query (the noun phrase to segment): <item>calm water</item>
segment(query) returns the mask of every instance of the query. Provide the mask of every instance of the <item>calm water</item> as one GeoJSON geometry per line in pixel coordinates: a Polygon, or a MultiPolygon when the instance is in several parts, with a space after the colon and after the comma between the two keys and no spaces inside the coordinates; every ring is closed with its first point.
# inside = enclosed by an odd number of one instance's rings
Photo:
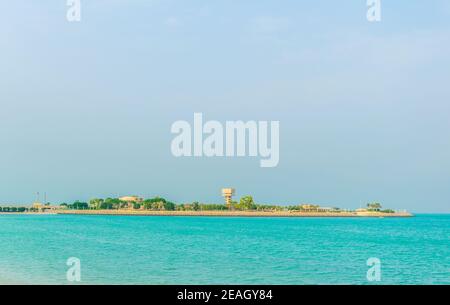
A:
{"type": "Polygon", "coordinates": [[[78,257],[81,261],[82,283],[207,284],[342,284],[349,283],[366,284],[367,258],[376,257],[382,260],[382,284],[450,284],[450,215],[420,215],[409,219],[329,218],[223,218],[201,217],[155,217],[24,215],[0,215],[0,282],[36,283],[41,284],[66,283],[67,257],[78,257]]]}

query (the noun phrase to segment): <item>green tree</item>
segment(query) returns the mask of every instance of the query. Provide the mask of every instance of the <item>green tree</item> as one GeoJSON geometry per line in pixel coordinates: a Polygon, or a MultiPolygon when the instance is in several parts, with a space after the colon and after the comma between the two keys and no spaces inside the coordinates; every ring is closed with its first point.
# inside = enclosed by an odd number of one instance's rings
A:
{"type": "Polygon", "coordinates": [[[192,208],[195,212],[196,211],[200,210],[200,206],[199,202],[193,202],[192,204],[192,208]]]}
{"type": "Polygon", "coordinates": [[[115,198],[107,198],[103,201],[107,204],[105,205],[111,208],[108,209],[120,209],[121,207],[122,201],[119,200],[121,199],[115,198]]]}
{"type": "Polygon", "coordinates": [[[224,204],[201,204],[201,209],[205,211],[216,211],[220,210],[225,211],[223,210],[228,210],[228,207],[224,204]]]}
{"type": "Polygon", "coordinates": [[[88,203],[84,202],[76,201],[72,204],[72,208],[78,210],[84,210],[89,208],[89,207],[88,203]]]}
{"type": "Polygon", "coordinates": [[[376,202],[371,202],[373,203],[368,203],[367,206],[368,210],[373,211],[378,211],[382,209],[382,205],[380,203],[376,202]]]}
{"type": "Polygon", "coordinates": [[[391,209],[384,209],[386,210],[382,210],[381,212],[386,213],[395,213],[395,211],[391,209]]]}
{"type": "Polygon", "coordinates": [[[245,196],[241,198],[239,203],[238,208],[244,210],[249,210],[256,209],[256,206],[252,197],[253,196],[245,196]]]}
{"type": "Polygon", "coordinates": [[[102,204],[105,201],[102,199],[94,198],[89,201],[89,208],[94,209],[100,209],[102,204]]]}
{"type": "Polygon", "coordinates": [[[104,209],[109,210],[113,209],[114,207],[112,202],[103,201],[100,205],[100,209],[104,209]]]}
{"type": "Polygon", "coordinates": [[[173,202],[167,201],[165,202],[164,203],[164,209],[170,211],[171,211],[175,210],[176,206],[173,202]]]}

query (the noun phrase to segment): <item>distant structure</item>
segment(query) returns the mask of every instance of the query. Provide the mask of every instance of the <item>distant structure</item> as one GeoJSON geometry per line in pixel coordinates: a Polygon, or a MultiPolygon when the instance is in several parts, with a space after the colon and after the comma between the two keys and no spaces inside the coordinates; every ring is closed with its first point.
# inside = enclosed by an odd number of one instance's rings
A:
{"type": "Polygon", "coordinates": [[[329,207],[321,207],[320,205],[306,204],[300,204],[300,209],[305,212],[331,212],[336,210],[335,208],[329,207]]]}
{"type": "Polygon", "coordinates": [[[62,209],[60,206],[52,206],[48,204],[44,204],[39,202],[35,202],[32,204],[32,208],[36,211],[42,213],[51,212],[62,209]]]}
{"type": "Polygon", "coordinates": [[[120,197],[119,200],[125,202],[129,202],[138,203],[143,201],[143,198],[136,196],[122,196],[124,197],[120,197]]]}
{"type": "Polygon", "coordinates": [[[124,197],[120,197],[119,200],[127,204],[129,209],[131,209],[133,208],[135,203],[139,203],[143,202],[143,198],[136,196],[122,196],[124,197]]]}
{"type": "Polygon", "coordinates": [[[58,206],[52,206],[48,203],[46,202],[47,200],[47,195],[45,191],[43,198],[44,200],[41,204],[40,199],[40,192],[37,192],[36,194],[37,196],[36,201],[32,203],[32,209],[33,209],[38,212],[44,213],[47,212],[51,212],[60,209],[60,207],[58,206]]]}
{"type": "Polygon", "coordinates": [[[44,204],[43,204],[39,202],[35,202],[33,203],[32,204],[32,208],[35,209],[40,212],[43,211],[44,207],[45,207],[44,204]]]}
{"type": "Polygon", "coordinates": [[[222,191],[222,195],[225,199],[226,204],[230,210],[232,207],[232,197],[235,193],[235,189],[231,188],[223,188],[222,191]]]}

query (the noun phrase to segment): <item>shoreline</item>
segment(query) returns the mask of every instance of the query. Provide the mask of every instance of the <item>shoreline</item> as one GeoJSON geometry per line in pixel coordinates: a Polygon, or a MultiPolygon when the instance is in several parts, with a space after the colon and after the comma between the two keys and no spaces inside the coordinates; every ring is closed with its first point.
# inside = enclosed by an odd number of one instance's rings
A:
{"type": "Polygon", "coordinates": [[[0,215],[55,215],[58,213],[54,212],[0,212],[0,215]]]}
{"type": "Polygon", "coordinates": [[[326,212],[300,212],[278,211],[273,212],[257,211],[155,211],[129,210],[123,209],[125,210],[64,210],[56,211],[52,214],[65,215],[95,215],[118,216],[184,216],[221,217],[296,217],[301,218],[316,217],[349,218],[359,218],[363,217],[368,218],[376,218],[387,217],[391,218],[404,217],[413,217],[413,214],[406,212],[391,213],[371,212],[342,212],[338,213],[326,212]]]}

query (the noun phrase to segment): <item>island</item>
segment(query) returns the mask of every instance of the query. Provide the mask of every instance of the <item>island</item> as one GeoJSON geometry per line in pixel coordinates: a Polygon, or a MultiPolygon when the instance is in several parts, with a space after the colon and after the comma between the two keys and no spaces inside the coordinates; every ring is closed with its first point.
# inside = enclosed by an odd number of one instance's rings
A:
{"type": "Polygon", "coordinates": [[[81,215],[119,215],[142,216],[214,216],[237,217],[410,217],[414,215],[406,211],[395,211],[391,209],[384,209],[380,203],[376,202],[368,203],[365,208],[353,210],[343,209],[336,207],[326,207],[314,204],[304,203],[292,205],[272,204],[265,204],[255,203],[253,197],[248,195],[242,197],[236,202],[232,198],[235,193],[234,188],[223,188],[222,195],[225,199],[225,203],[202,203],[198,202],[184,203],[175,203],[164,198],[158,197],[145,199],[139,196],[125,196],[117,198],[93,198],[87,202],[81,201],[76,201],[70,204],[66,203],[55,204],[35,202],[30,207],[22,206],[0,206],[0,214],[18,213],[25,214],[58,214],[81,215]]]}

